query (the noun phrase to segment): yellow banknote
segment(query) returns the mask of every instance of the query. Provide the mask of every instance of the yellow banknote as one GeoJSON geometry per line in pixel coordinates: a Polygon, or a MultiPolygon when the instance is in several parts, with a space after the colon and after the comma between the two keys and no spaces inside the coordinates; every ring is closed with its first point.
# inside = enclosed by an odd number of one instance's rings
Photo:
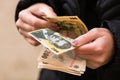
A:
{"type": "Polygon", "coordinates": [[[55,70],[67,73],[79,76],[81,76],[81,74],[85,73],[81,71],[77,71],[66,68],[67,67],[56,66],[43,62],[39,62],[38,64],[38,68],[42,69],[40,68],[46,69],[55,70]]]}
{"type": "Polygon", "coordinates": [[[58,33],[62,34],[71,38],[75,38],[87,32],[88,30],[86,26],[80,18],[76,16],[59,16],[55,17],[44,17],[45,20],[46,18],[46,20],[55,24],[57,24],[55,25],[59,28],[57,32],[60,32],[58,33]]]}
{"type": "Polygon", "coordinates": [[[39,62],[42,61],[42,62],[46,62],[52,65],[57,66],[67,67],[69,69],[77,71],[85,71],[86,64],[86,60],[80,58],[74,55],[71,51],[64,53],[60,55],[56,55],[52,53],[49,49],[46,49],[43,54],[42,52],[39,58],[39,62]]]}

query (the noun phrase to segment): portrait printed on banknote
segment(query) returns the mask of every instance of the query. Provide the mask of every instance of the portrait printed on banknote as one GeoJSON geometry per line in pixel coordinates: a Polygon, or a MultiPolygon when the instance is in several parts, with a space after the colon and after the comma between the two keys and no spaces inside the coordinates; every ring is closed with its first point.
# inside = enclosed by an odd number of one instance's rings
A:
{"type": "Polygon", "coordinates": [[[71,38],[63,36],[60,34],[59,33],[47,28],[43,29],[41,29],[34,31],[30,32],[29,34],[31,35],[42,44],[47,48],[53,51],[54,52],[56,53],[54,54],[60,54],[66,52],[66,51],[74,49],[74,45],[73,47],[71,43],[72,39],[71,38]]]}

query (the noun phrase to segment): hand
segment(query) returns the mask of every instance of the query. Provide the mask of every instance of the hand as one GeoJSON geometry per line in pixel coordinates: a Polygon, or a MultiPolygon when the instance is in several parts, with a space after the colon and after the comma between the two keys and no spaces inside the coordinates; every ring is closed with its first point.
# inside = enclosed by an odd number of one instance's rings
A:
{"type": "Polygon", "coordinates": [[[87,60],[87,67],[94,69],[95,69],[101,66],[106,64],[111,60],[113,53],[114,47],[114,43],[112,35],[110,31],[104,28],[95,28],[91,30],[85,34],[84,34],[80,36],[74,40],[73,40],[72,44],[77,47],[74,51],[75,54],[81,58],[83,58],[87,60]]]}
{"type": "Polygon", "coordinates": [[[42,17],[42,16],[53,17],[51,16],[56,16],[56,15],[52,8],[47,5],[43,3],[40,3],[33,5],[30,7],[24,10],[23,10],[19,13],[19,17],[16,23],[16,24],[21,35],[23,35],[26,40],[31,44],[35,46],[39,45],[39,42],[38,42],[29,35],[27,34],[30,30],[31,31],[42,28],[49,27],[50,28],[51,27],[52,29],[53,25],[54,24],[49,23],[49,22],[44,20],[42,17]]]}

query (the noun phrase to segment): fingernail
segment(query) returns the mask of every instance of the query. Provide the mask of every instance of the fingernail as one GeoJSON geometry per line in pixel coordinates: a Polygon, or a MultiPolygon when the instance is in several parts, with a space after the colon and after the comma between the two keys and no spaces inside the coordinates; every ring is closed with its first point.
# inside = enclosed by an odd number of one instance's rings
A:
{"type": "Polygon", "coordinates": [[[73,46],[77,46],[78,43],[77,40],[73,40],[72,43],[73,46]]]}

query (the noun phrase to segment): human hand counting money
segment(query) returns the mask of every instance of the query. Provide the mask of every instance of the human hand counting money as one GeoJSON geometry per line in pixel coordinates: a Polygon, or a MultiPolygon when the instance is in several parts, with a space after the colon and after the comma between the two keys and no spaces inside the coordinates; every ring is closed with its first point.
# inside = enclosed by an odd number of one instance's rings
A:
{"type": "MultiPolygon", "coordinates": [[[[40,68],[44,68],[40,71],[40,75],[38,79],[39,80],[120,80],[120,75],[119,77],[120,69],[120,9],[119,11],[120,5],[120,0],[92,0],[94,1],[86,0],[19,0],[19,2],[16,8],[15,17],[16,24],[19,31],[25,38],[27,41],[33,45],[39,45],[39,42],[38,42],[34,39],[28,34],[26,33],[39,29],[48,28],[54,31],[58,32],[63,35],[63,36],[72,38],[72,46],[76,49],[71,50],[75,53],[71,53],[74,58],[69,58],[72,60],[65,60],[67,58],[65,57],[60,57],[60,61],[55,57],[53,58],[47,58],[47,62],[44,63],[44,60],[46,61],[44,58],[43,62],[39,62],[41,64],[38,64],[40,68]],[[72,25],[68,23],[68,18],[66,18],[66,21],[61,21],[61,16],[76,16],[82,20],[85,25],[86,25],[88,30],[85,28],[80,28],[77,26],[85,26],[80,24],[77,23],[76,22],[74,26],[74,21],[71,21],[72,25]],[[83,67],[81,67],[82,73],[78,71],[74,71],[75,68],[80,70],[80,66],[75,65],[77,64],[72,65],[77,62],[76,57],[83,60],[84,62],[83,67]],[[64,61],[70,61],[68,62],[73,64],[71,65],[66,67],[65,65],[67,64],[63,63],[59,66],[55,66],[56,64],[62,60],[63,61],[64,58],[64,61]],[[78,75],[83,74],[80,76],[73,76],[74,73],[78,75]],[[54,22],[50,23],[48,20],[48,19],[54,22]],[[59,71],[68,72],[66,73],[62,73],[59,71]],[[83,29],[86,30],[83,33],[83,29]],[[55,62],[54,65],[51,63],[55,62]],[[72,67],[72,70],[68,70],[71,68],[72,67]],[[71,73],[72,74],[67,74],[67,73],[71,73]],[[51,23],[55,22],[55,24],[51,23]],[[57,22],[57,27],[56,25],[57,22]],[[66,25],[61,25],[64,24],[66,25]],[[76,26],[77,28],[74,27],[76,26]],[[81,34],[83,35],[78,35],[81,34]],[[48,69],[50,68],[51,70],[48,69]]],[[[50,49],[46,51],[45,52],[45,53],[49,53],[50,49]]],[[[73,17],[69,19],[75,19],[77,18],[73,17]]],[[[81,65],[80,61],[77,63],[81,65]]],[[[40,42],[41,46],[43,42],[40,42]]],[[[39,54],[44,54],[44,52],[42,53],[39,54]]],[[[41,61],[41,57],[43,59],[41,56],[40,61],[41,61]]]]}
{"type": "Polygon", "coordinates": [[[111,60],[113,54],[113,50],[114,46],[112,34],[111,35],[110,31],[104,28],[95,28],[91,30],[87,32],[87,33],[80,36],[74,40],[73,40],[72,44],[77,47],[74,51],[75,54],[81,58],[83,58],[87,60],[87,67],[94,69],[95,69],[107,63],[111,60]]]}
{"type": "Polygon", "coordinates": [[[19,13],[19,17],[16,23],[17,26],[19,31],[29,43],[35,46],[39,45],[39,42],[38,42],[26,33],[28,33],[28,32],[38,29],[46,27],[52,27],[52,28],[54,27],[50,25],[53,25],[43,19],[42,16],[48,16],[49,17],[56,16],[56,15],[53,10],[52,8],[45,4],[41,3],[33,5],[32,6],[28,8],[23,10],[19,13]]]}

